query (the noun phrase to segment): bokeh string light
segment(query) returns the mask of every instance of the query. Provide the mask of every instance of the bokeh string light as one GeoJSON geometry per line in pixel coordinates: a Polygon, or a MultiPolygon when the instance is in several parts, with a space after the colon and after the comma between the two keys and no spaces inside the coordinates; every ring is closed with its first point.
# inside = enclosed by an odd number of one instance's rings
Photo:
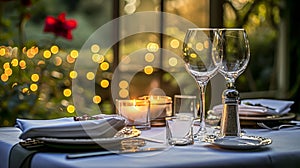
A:
{"type": "MultiPolygon", "coordinates": [[[[74,115],[76,111],[76,107],[72,103],[72,93],[71,86],[72,80],[77,78],[80,73],[73,70],[73,67],[79,55],[79,51],[74,49],[67,52],[62,49],[57,45],[53,45],[48,48],[42,49],[35,46],[27,48],[22,48],[20,53],[16,54],[17,49],[9,47],[0,46],[0,80],[8,86],[11,90],[20,88],[20,93],[25,94],[28,96],[36,94],[37,96],[36,101],[40,104],[45,104],[41,107],[52,109],[62,109],[63,114],[74,115]],[[52,101],[54,95],[58,100],[52,101]]],[[[85,80],[95,80],[95,83],[102,89],[110,89],[112,72],[111,64],[113,63],[114,59],[113,52],[107,52],[104,56],[101,51],[103,48],[98,44],[94,44],[90,46],[89,51],[83,51],[90,54],[84,54],[87,58],[92,60],[96,64],[98,64],[97,72],[85,72],[86,77],[85,80]]],[[[143,73],[150,75],[154,73],[155,69],[153,65],[158,61],[159,49],[160,47],[158,43],[154,42],[148,42],[146,46],[146,53],[141,58],[147,64],[143,69],[143,73]]],[[[129,82],[125,79],[121,79],[119,82],[119,89],[118,93],[121,98],[127,98],[129,95],[129,82]]],[[[101,103],[106,102],[103,99],[105,93],[100,92],[95,94],[95,96],[91,96],[92,102],[101,106],[101,103]]],[[[181,45],[178,39],[171,39],[168,46],[175,49],[181,45]]],[[[169,58],[166,63],[170,66],[175,67],[179,61],[175,58],[169,58]]],[[[125,62],[130,66],[133,60],[128,58],[125,62]]],[[[80,91],[84,94],[84,88],[80,91]]]]}
{"type": "MultiPolygon", "coordinates": [[[[20,53],[17,48],[8,47],[4,46],[0,46],[0,77],[2,94],[7,95],[6,100],[0,100],[4,103],[14,98],[15,93],[21,104],[16,104],[17,107],[7,106],[7,112],[21,108],[31,109],[34,111],[29,111],[26,114],[28,118],[32,115],[35,114],[34,109],[39,109],[39,113],[54,109],[54,110],[61,109],[68,114],[74,113],[76,110],[72,103],[71,97],[72,93],[71,88],[71,80],[77,78],[77,72],[72,70],[78,54],[78,50],[71,50],[70,52],[66,52],[60,49],[56,44],[46,49],[41,49],[35,46],[28,48],[23,47],[20,53]],[[61,104],[53,103],[58,101],[60,99],[61,104]],[[32,106],[27,108],[26,106],[32,106]]],[[[6,120],[5,120],[6,125],[13,124],[6,120]]],[[[62,112],[61,116],[65,116],[62,112]]]]}

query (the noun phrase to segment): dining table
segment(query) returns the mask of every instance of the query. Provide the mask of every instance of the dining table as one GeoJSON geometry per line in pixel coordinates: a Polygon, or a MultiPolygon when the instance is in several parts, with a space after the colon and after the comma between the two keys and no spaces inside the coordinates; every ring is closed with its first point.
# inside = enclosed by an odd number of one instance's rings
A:
{"type": "MultiPolygon", "coordinates": [[[[146,146],[153,147],[159,146],[161,150],[157,150],[146,152],[117,153],[109,152],[105,155],[88,155],[84,157],[69,157],[84,154],[94,153],[100,151],[87,151],[73,152],[69,150],[65,151],[62,150],[58,151],[52,150],[32,151],[25,149],[30,157],[26,166],[19,164],[20,160],[13,158],[17,158],[24,153],[16,151],[12,154],[12,149],[16,147],[20,141],[19,137],[21,133],[20,129],[13,127],[0,127],[0,168],[14,167],[14,165],[20,165],[20,167],[45,168],[97,168],[102,167],[107,168],[132,167],[142,167],[146,168],[157,167],[204,167],[208,168],[213,167],[241,167],[245,168],[250,167],[269,167],[276,168],[287,167],[291,168],[300,166],[300,127],[290,127],[277,130],[272,130],[261,128],[243,128],[243,134],[270,138],[272,142],[271,144],[252,149],[228,149],[217,146],[208,142],[196,141],[192,145],[180,146],[170,146],[165,143],[158,143],[145,140],[146,146]]],[[[153,127],[150,129],[141,131],[141,137],[145,137],[150,139],[165,140],[165,127],[153,127]]]]}

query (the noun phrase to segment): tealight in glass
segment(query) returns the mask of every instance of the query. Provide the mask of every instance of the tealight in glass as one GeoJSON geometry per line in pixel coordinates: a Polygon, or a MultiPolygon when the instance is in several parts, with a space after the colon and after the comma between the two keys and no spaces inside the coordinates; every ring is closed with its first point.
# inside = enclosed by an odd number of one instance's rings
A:
{"type": "Polygon", "coordinates": [[[145,130],[149,129],[151,128],[150,119],[150,102],[147,100],[118,100],[118,107],[119,115],[127,119],[127,126],[133,126],[138,129],[145,130]]]}

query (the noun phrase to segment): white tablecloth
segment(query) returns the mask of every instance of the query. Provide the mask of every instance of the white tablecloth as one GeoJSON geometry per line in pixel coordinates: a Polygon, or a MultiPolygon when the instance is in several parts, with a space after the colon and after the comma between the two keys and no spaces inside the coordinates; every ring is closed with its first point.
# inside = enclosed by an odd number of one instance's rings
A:
{"type": "MultiPolygon", "coordinates": [[[[76,159],[66,159],[66,153],[53,153],[41,152],[34,155],[31,163],[31,167],[36,168],[52,168],[54,167],[59,168],[61,167],[66,168],[70,167],[75,168],[96,168],[103,167],[107,168],[114,167],[179,167],[241,167],[245,168],[248,167],[299,167],[300,163],[300,128],[287,128],[279,131],[271,131],[263,129],[247,129],[245,130],[248,135],[254,135],[272,138],[273,142],[271,145],[256,150],[246,151],[227,150],[213,147],[207,143],[195,143],[194,145],[186,146],[176,146],[164,151],[159,151],[155,152],[114,155],[100,156],[76,159]]],[[[0,168],[4,168],[8,167],[8,159],[10,150],[14,144],[18,143],[19,130],[15,128],[0,128],[0,168]]],[[[161,134],[164,128],[153,128],[142,133],[143,136],[164,136],[161,134]]]]}

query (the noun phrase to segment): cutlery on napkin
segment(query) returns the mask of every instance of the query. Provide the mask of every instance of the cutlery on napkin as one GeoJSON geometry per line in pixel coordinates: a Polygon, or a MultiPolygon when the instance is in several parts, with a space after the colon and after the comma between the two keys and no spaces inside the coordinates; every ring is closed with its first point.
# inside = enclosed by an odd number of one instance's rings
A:
{"type": "Polygon", "coordinates": [[[74,121],[73,117],[55,119],[45,120],[41,120],[17,119],[16,121],[17,125],[16,126],[22,130],[22,132],[19,138],[22,139],[42,137],[59,138],[108,138],[112,137],[120,130],[125,126],[125,119],[121,117],[115,116],[110,117],[105,117],[101,119],[95,120],[78,121],[74,121]]]}

